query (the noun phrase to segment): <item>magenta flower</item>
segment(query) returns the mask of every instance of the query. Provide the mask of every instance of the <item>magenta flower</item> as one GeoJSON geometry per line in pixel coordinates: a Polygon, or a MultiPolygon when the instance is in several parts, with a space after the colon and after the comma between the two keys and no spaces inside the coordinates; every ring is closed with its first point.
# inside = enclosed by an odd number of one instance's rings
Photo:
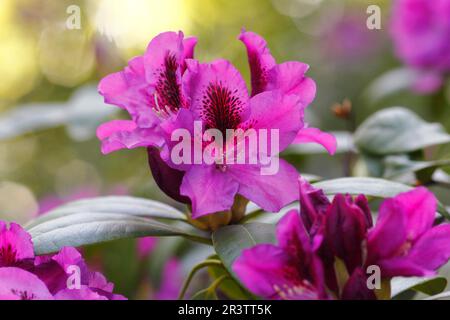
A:
{"type": "Polygon", "coordinates": [[[300,300],[323,299],[328,298],[325,288],[322,263],[317,253],[322,241],[322,236],[309,237],[297,211],[293,210],[286,214],[279,223],[277,227],[277,233],[278,245],[261,244],[249,249],[244,250],[242,254],[233,264],[233,270],[238,276],[242,283],[253,293],[266,299],[279,299],[300,300]]]}
{"type": "MultiPolygon", "coordinates": [[[[231,209],[237,194],[253,201],[267,211],[277,211],[287,204],[297,199],[296,187],[298,175],[295,168],[280,159],[277,172],[272,175],[261,175],[262,162],[240,164],[225,162],[208,164],[195,162],[175,164],[171,156],[175,144],[171,139],[174,132],[181,129],[195,134],[194,123],[201,122],[201,135],[210,129],[216,129],[225,136],[227,130],[256,130],[259,138],[261,130],[279,130],[279,149],[265,153],[258,150],[258,161],[263,156],[273,158],[292,143],[322,143],[332,154],[336,148],[335,138],[314,128],[308,128],[304,121],[304,110],[315,97],[315,84],[313,80],[305,76],[309,66],[299,62],[287,62],[276,66],[261,36],[248,32],[241,33],[240,38],[247,46],[252,74],[252,96],[248,92],[247,87],[240,73],[228,61],[218,60],[204,65],[192,59],[196,39],[184,39],[182,33],[166,32],[153,39],[143,57],[135,58],[124,71],[109,76],[100,81],[99,90],[106,102],[118,105],[129,112],[132,120],[115,120],[98,128],[98,135],[102,142],[102,151],[106,153],[122,148],[147,147],[150,167],[156,182],[163,191],[174,199],[191,205],[193,218],[231,209]]],[[[241,150],[234,143],[224,139],[225,147],[220,151],[241,150]]],[[[215,141],[200,144],[206,147],[217,146],[215,141]]],[[[210,154],[217,155],[218,146],[210,154]]]]}
{"type": "Polygon", "coordinates": [[[84,300],[97,299],[106,299],[111,300],[124,299],[124,297],[113,293],[113,284],[108,282],[100,273],[89,271],[81,255],[76,249],[68,247],[61,250],[59,254],[35,257],[31,237],[20,225],[12,223],[8,229],[5,222],[0,220],[0,298],[5,299],[80,299],[84,300]],[[73,274],[74,266],[79,273],[79,288],[69,288],[67,284],[73,274]]]}
{"type": "Polygon", "coordinates": [[[185,59],[193,57],[194,48],[197,42],[195,38],[184,38],[183,33],[167,32],[159,35],[151,41],[144,55],[133,58],[124,70],[110,75],[101,80],[98,88],[101,95],[105,96],[105,102],[116,105],[130,113],[131,120],[114,120],[100,126],[97,131],[97,135],[102,142],[102,152],[106,154],[119,149],[153,146],[161,146],[163,139],[159,133],[158,126],[164,118],[166,118],[181,108],[186,107],[186,101],[182,94],[181,80],[185,67],[185,59]]]}
{"type": "MultiPolygon", "coordinates": [[[[437,201],[432,193],[421,187],[384,201],[380,209],[377,225],[372,226],[372,221],[366,198],[360,195],[355,199],[349,196],[339,195],[330,203],[321,190],[315,189],[306,182],[301,180],[300,188],[301,220],[294,211],[287,214],[280,222],[277,228],[277,235],[279,246],[261,245],[245,250],[232,267],[245,286],[257,295],[267,298],[297,298],[304,299],[305,296],[277,296],[269,287],[287,288],[281,292],[295,292],[295,283],[305,276],[299,276],[312,261],[318,261],[316,270],[318,282],[311,281],[311,277],[306,276],[309,283],[317,283],[312,292],[319,292],[321,282],[332,299],[377,299],[377,293],[368,286],[369,269],[374,266],[379,268],[381,281],[390,279],[397,276],[431,276],[450,259],[450,223],[433,226],[437,205],[437,201]],[[301,235],[297,241],[282,241],[283,237],[292,238],[292,229],[281,227],[287,225],[298,225],[297,233],[301,235]],[[313,255],[305,255],[305,244],[313,244],[310,248],[313,255]],[[300,258],[293,264],[286,256],[295,256],[296,251],[300,258]],[[284,270],[294,270],[289,277],[285,276],[284,270]],[[282,244],[291,242],[291,246],[282,244]]],[[[305,298],[319,299],[328,298],[315,294],[305,298]]]]}
{"type": "Polygon", "coordinates": [[[440,88],[443,83],[443,76],[450,72],[450,1],[446,0],[396,0],[394,3],[392,16],[391,31],[397,55],[403,62],[412,68],[419,71],[423,76],[418,79],[414,89],[425,93],[434,91],[440,88]]]}
{"type": "Polygon", "coordinates": [[[366,265],[375,264],[380,266],[383,277],[404,276],[427,276],[436,274],[436,270],[446,263],[450,257],[450,224],[443,224],[433,227],[437,205],[437,201],[434,195],[425,188],[421,187],[410,192],[401,194],[394,198],[386,200],[381,206],[376,226],[369,232],[367,240],[368,255],[366,265]]]}

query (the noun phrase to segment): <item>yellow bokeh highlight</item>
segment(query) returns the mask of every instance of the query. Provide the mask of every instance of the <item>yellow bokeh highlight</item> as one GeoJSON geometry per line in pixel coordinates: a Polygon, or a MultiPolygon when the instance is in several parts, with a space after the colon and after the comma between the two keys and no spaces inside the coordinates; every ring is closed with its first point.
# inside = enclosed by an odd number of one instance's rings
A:
{"type": "Polygon", "coordinates": [[[1,77],[0,86],[0,108],[5,105],[29,92],[33,88],[39,72],[36,60],[36,49],[34,44],[34,40],[14,25],[13,18],[13,2],[8,0],[2,0],[0,3],[0,73],[1,77]]]}
{"type": "Polygon", "coordinates": [[[176,31],[181,30],[187,33],[189,32],[189,20],[187,4],[186,0],[134,0],[130,1],[114,0],[101,0],[95,3],[95,8],[87,11],[93,13],[91,17],[92,23],[100,33],[104,35],[117,44],[127,57],[133,53],[133,49],[143,49],[153,37],[159,33],[170,30],[176,31]]]}

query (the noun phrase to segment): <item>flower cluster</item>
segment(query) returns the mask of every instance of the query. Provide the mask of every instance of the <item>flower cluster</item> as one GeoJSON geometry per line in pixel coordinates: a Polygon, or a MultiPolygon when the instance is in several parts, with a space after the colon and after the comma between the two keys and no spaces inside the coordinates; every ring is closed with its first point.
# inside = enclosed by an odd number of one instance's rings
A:
{"type": "Polygon", "coordinates": [[[123,71],[105,77],[99,84],[99,91],[105,98],[106,102],[121,107],[129,113],[131,120],[114,120],[99,127],[97,134],[102,143],[102,152],[106,153],[125,148],[148,147],[149,163],[156,181],[162,190],[175,199],[191,205],[193,218],[214,213],[231,210],[237,196],[253,201],[266,211],[277,211],[299,197],[295,191],[298,175],[294,167],[281,159],[276,173],[272,175],[261,175],[262,163],[236,163],[216,156],[233,152],[232,159],[238,155],[233,154],[237,143],[235,139],[223,141],[204,141],[218,160],[212,163],[175,163],[171,156],[175,148],[171,134],[177,130],[194,132],[195,123],[200,123],[202,133],[214,129],[225,135],[228,130],[278,130],[279,149],[265,155],[272,158],[292,143],[320,143],[331,153],[335,152],[336,142],[333,136],[310,127],[304,122],[304,109],[314,100],[316,89],[314,81],[305,75],[308,69],[306,64],[294,61],[277,64],[270,52],[264,39],[255,33],[243,31],[239,37],[246,47],[251,74],[251,91],[250,95],[241,73],[228,61],[221,59],[208,63],[201,63],[194,59],[194,48],[197,42],[196,38],[184,38],[182,33],[167,32],[159,35],[151,41],[144,55],[132,59],[123,71]]]}
{"type": "Polygon", "coordinates": [[[0,300],[103,300],[121,300],[125,297],[113,293],[113,284],[107,281],[101,273],[89,271],[81,255],[75,248],[65,247],[58,254],[35,257],[31,237],[19,224],[11,223],[8,229],[6,222],[0,221],[0,300]]]}
{"type": "Polygon", "coordinates": [[[277,226],[278,245],[262,244],[245,250],[232,267],[244,285],[257,295],[270,299],[375,299],[385,297],[390,288],[389,281],[394,276],[429,276],[450,259],[450,224],[433,226],[437,205],[437,201],[432,193],[421,187],[384,201],[380,208],[376,225],[372,226],[372,218],[366,198],[361,195],[354,199],[348,195],[337,195],[331,203],[321,190],[315,189],[305,181],[301,181],[300,194],[301,212],[291,211],[284,216],[277,226]],[[371,288],[369,278],[373,270],[380,270],[380,284],[371,288]]]}
{"type": "Polygon", "coordinates": [[[392,15],[391,32],[396,49],[397,55],[409,66],[417,70],[421,73],[420,81],[417,82],[415,86],[417,90],[425,93],[434,91],[442,86],[443,82],[443,76],[450,72],[450,0],[395,0],[392,15]]]}

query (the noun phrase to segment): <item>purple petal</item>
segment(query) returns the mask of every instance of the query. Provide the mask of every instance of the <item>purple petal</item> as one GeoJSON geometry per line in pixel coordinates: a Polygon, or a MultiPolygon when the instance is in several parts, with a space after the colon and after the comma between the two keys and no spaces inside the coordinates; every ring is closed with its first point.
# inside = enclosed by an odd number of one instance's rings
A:
{"type": "Polygon", "coordinates": [[[381,276],[386,278],[390,278],[398,276],[409,277],[420,277],[431,276],[435,275],[435,272],[427,269],[416,263],[407,257],[405,256],[400,256],[387,259],[379,260],[376,265],[380,268],[381,272],[381,276]]]}
{"type": "Polygon", "coordinates": [[[55,299],[58,300],[109,300],[104,296],[103,296],[92,290],[87,286],[82,285],[79,289],[69,289],[67,288],[60,291],[55,295],[55,299]]]}
{"type": "Polygon", "coordinates": [[[15,223],[10,223],[10,227],[8,228],[5,222],[0,221],[0,267],[11,266],[19,264],[25,260],[34,258],[34,251],[32,242],[31,237],[21,226],[15,223]]]}
{"type": "Polygon", "coordinates": [[[306,251],[311,252],[312,250],[309,237],[306,232],[305,228],[300,218],[300,216],[297,210],[291,210],[283,216],[283,218],[278,222],[276,231],[277,235],[278,245],[293,256],[295,256],[300,252],[306,251]]]}
{"type": "Polygon", "coordinates": [[[326,237],[331,248],[336,256],[345,262],[348,272],[352,273],[354,269],[362,264],[363,255],[362,248],[363,240],[365,239],[367,230],[365,216],[361,209],[353,203],[350,197],[339,194],[337,194],[328,210],[326,218],[326,237]]]}
{"type": "Polygon", "coordinates": [[[252,91],[251,95],[253,96],[266,90],[268,82],[268,73],[276,64],[275,60],[272,56],[267,46],[267,42],[259,35],[255,33],[243,31],[239,37],[246,47],[248,56],[248,61],[250,66],[252,91]]]}
{"type": "Polygon", "coordinates": [[[346,283],[343,289],[342,296],[342,300],[376,300],[376,296],[373,290],[368,289],[367,282],[367,278],[361,269],[357,268],[352,274],[346,283]]]}
{"type": "MultiPolygon", "coordinates": [[[[406,224],[407,236],[409,240],[413,241],[419,237],[425,232],[431,228],[434,222],[437,206],[437,201],[434,195],[424,187],[418,187],[411,191],[397,195],[393,200],[397,203],[397,206],[401,207],[406,215],[406,224]]],[[[384,219],[383,214],[381,211],[379,219],[384,219]]]]}
{"type": "Polygon", "coordinates": [[[98,91],[105,98],[105,102],[116,105],[128,111],[132,119],[142,127],[152,127],[157,119],[155,114],[151,110],[150,105],[151,97],[148,92],[148,84],[145,78],[144,62],[143,57],[136,57],[129,61],[128,66],[122,71],[108,75],[101,80],[98,87],[98,91]]]}
{"type": "Polygon", "coordinates": [[[276,174],[270,175],[261,175],[261,166],[257,165],[240,165],[236,164],[228,166],[227,171],[239,184],[239,194],[252,201],[265,210],[272,212],[277,212],[287,205],[298,199],[298,174],[297,170],[283,159],[279,159],[279,168],[276,174]]]}
{"type": "Polygon", "coordinates": [[[125,148],[131,149],[144,146],[144,147],[151,146],[161,146],[164,141],[162,134],[155,129],[142,129],[137,127],[135,123],[129,120],[114,120],[109,122],[105,123],[98,127],[97,132],[97,136],[102,142],[102,153],[106,154],[125,148]]]}
{"type": "MultiPolygon", "coordinates": [[[[242,283],[252,292],[257,295],[267,299],[274,299],[279,298],[276,286],[283,289],[285,285],[289,286],[293,286],[296,281],[301,279],[289,278],[285,272],[286,268],[291,262],[290,256],[282,249],[276,246],[268,244],[261,244],[245,250],[241,254],[235,261],[232,268],[239,278],[242,283]]],[[[293,275],[295,278],[295,271],[293,275]]]]}
{"type": "Polygon", "coordinates": [[[174,169],[167,165],[167,163],[161,158],[159,149],[151,147],[147,148],[148,154],[148,160],[152,175],[159,188],[167,195],[173,199],[180,202],[185,203],[190,203],[189,198],[181,195],[180,192],[180,188],[185,172],[174,169]]]}
{"type": "Polygon", "coordinates": [[[150,86],[149,93],[152,98],[149,102],[154,110],[161,111],[169,110],[173,113],[186,105],[186,101],[183,95],[181,85],[182,70],[185,66],[185,54],[190,55],[194,45],[190,39],[187,43],[186,54],[184,47],[183,33],[166,32],[160,34],[153,39],[148,46],[144,58],[146,73],[146,78],[150,86]]]}
{"type": "Polygon", "coordinates": [[[367,198],[362,194],[361,194],[357,196],[355,200],[355,204],[361,209],[364,214],[366,222],[366,225],[367,229],[371,228],[373,225],[373,221],[371,211],[368,204],[367,198]]]}
{"type": "Polygon", "coordinates": [[[314,100],[316,93],[316,85],[313,79],[304,76],[310,67],[308,65],[300,62],[292,61],[280,64],[274,67],[269,73],[269,81],[266,90],[279,90],[286,94],[291,94],[296,95],[300,99],[303,109],[307,107],[314,100]]]}
{"type": "MultiPolygon", "coordinates": [[[[197,43],[198,42],[196,37],[188,37],[183,40],[184,59],[193,59],[194,55],[194,50],[197,43]]],[[[182,68],[182,72],[183,74],[187,67],[185,61],[183,61],[182,68]]]]}
{"type": "Polygon", "coordinates": [[[332,156],[336,152],[337,146],[337,142],[335,137],[331,134],[323,132],[316,128],[305,128],[300,130],[295,138],[294,143],[300,143],[298,144],[307,143],[316,143],[322,145],[332,156]]]}
{"type": "Polygon", "coordinates": [[[381,259],[388,258],[398,253],[401,247],[407,239],[406,224],[406,215],[403,208],[400,206],[398,202],[393,199],[387,199],[382,204],[379,211],[379,218],[374,228],[368,232],[368,254],[369,264],[377,264],[377,261],[381,259]]]}
{"type": "Polygon", "coordinates": [[[53,296],[52,296],[43,282],[35,275],[19,268],[11,267],[7,267],[3,268],[0,268],[0,300],[53,300],[53,296]]]}
{"type": "Polygon", "coordinates": [[[301,211],[300,211],[302,220],[306,228],[310,234],[313,233],[313,226],[318,224],[321,220],[321,216],[324,216],[330,204],[329,200],[325,195],[322,190],[315,188],[308,183],[306,179],[300,178],[299,184],[300,190],[300,205],[301,211]]]}
{"type": "Polygon", "coordinates": [[[234,199],[239,187],[238,183],[232,179],[230,175],[222,172],[213,165],[209,166],[193,165],[186,173],[183,179],[180,189],[180,194],[190,197],[192,204],[192,217],[195,219],[204,215],[210,214],[230,209],[233,205],[234,199]]]}
{"type": "Polygon", "coordinates": [[[193,60],[187,60],[188,69],[183,76],[183,86],[186,96],[190,97],[190,108],[196,114],[196,118],[204,121],[207,129],[211,128],[220,129],[224,134],[226,129],[236,129],[240,123],[247,119],[249,112],[249,98],[245,82],[237,69],[229,62],[225,60],[217,60],[208,64],[200,64],[193,60]]]}
{"type": "Polygon", "coordinates": [[[436,270],[446,263],[447,263],[450,258],[450,224],[445,224],[434,227],[421,236],[413,246],[408,254],[408,258],[412,260],[416,264],[428,270],[436,270]]]}
{"type": "Polygon", "coordinates": [[[267,129],[267,134],[262,138],[266,138],[268,148],[272,147],[271,135],[273,130],[278,130],[279,142],[278,152],[280,152],[291,144],[299,131],[303,126],[303,111],[298,97],[291,95],[285,95],[278,91],[271,91],[259,94],[251,98],[250,103],[251,114],[248,120],[240,126],[245,129],[252,128],[256,130],[258,135],[263,134],[258,130],[267,129]]]}

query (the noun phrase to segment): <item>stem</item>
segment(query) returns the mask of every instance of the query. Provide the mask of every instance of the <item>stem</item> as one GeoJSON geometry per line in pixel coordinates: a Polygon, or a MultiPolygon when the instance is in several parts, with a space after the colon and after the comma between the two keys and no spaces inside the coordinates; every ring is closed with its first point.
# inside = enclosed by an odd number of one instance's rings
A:
{"type": "Polygon", "coordinates": [[[209,292],[213,292],[216,296],[216,291],[217,289],[224,280],[230,279],[230,276],[228,275],[222,275],[213,282],[208,289],[209,292]]]}
{"type": "Polygon", "coordinates": [[[243,218],[238,222],[242,224],[263,214],[264,212],[264,210],[263,209],[259,209],[252,212],[251,212],[243,217],[243,218]]]}
{"type": "Polygon", "coordinates": [[[211,260],[206,260],[200,263],[193,267],[185,281],[179,295],[178,300],[182,300],[183,299],[188,288],[195,274],[200,270],[205,267],[214,266],[222,266],[222,262],[219,260],[209,259],[211,260]]]}

